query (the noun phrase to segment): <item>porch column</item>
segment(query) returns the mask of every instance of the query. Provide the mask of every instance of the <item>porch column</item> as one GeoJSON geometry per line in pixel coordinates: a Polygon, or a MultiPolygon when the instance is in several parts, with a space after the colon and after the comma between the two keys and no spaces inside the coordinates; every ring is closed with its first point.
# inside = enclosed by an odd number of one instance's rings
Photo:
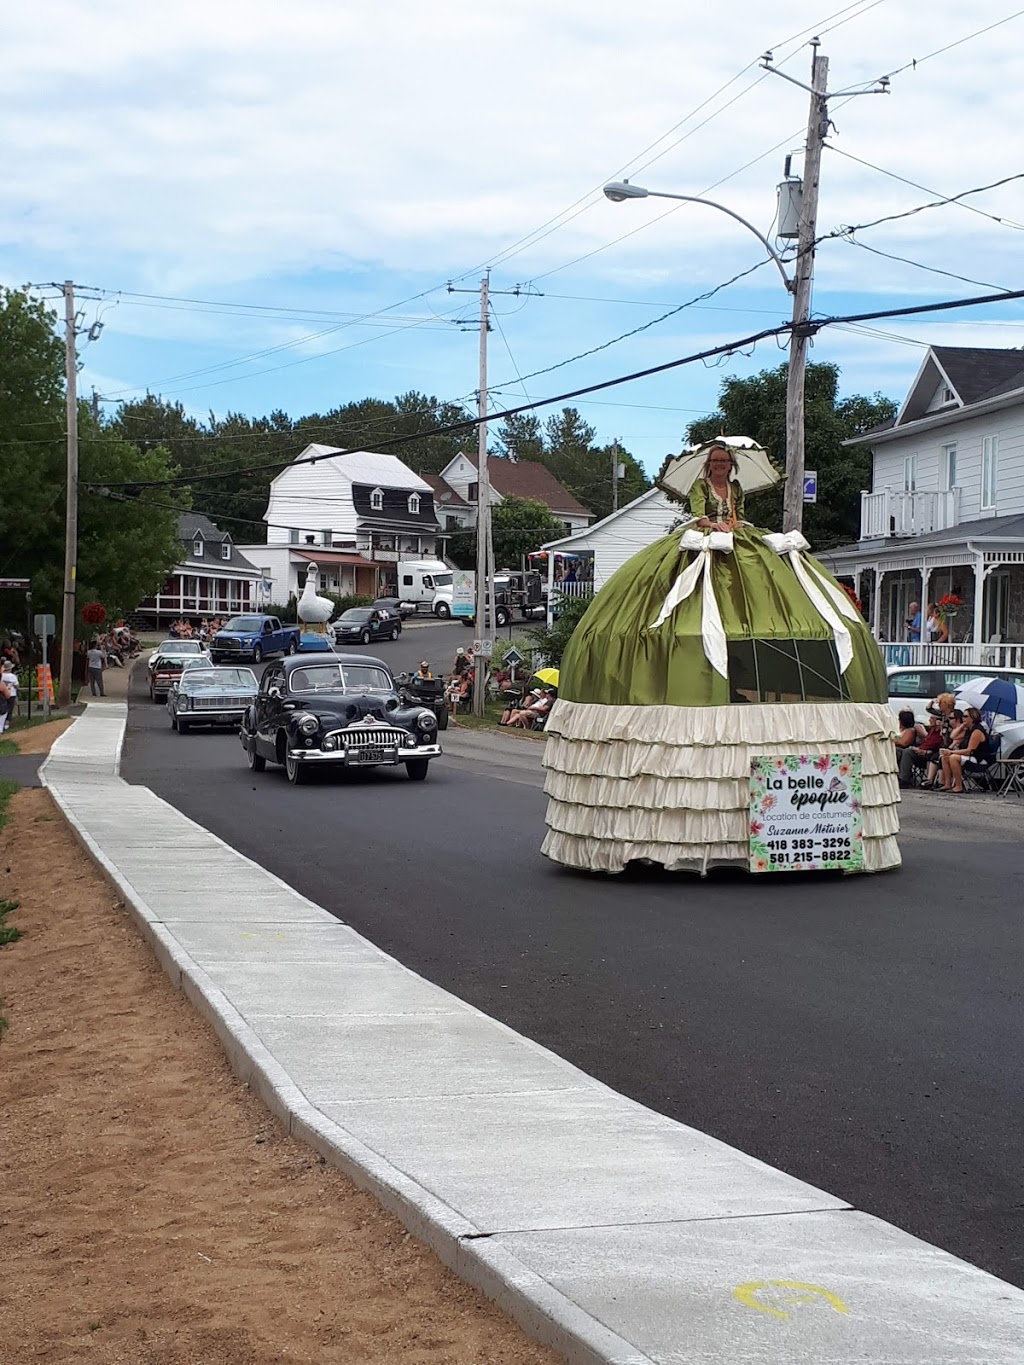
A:
{"type": "Polygon", "coordinates": [[[982,641],[984,610],[985,580],[985,573],[984,554],[976,551],[975,558],[975,587],[973,609],[973,635],[974,659],[980,659],[980,648],[982,641]]]}
{"type": "Polygon", "coordinates": [[[872,615],[872,630],[876,640],[881,640],[881,607],[884,575],[885,571],[876,565],[874,569],[874,597],[872,615]]]}

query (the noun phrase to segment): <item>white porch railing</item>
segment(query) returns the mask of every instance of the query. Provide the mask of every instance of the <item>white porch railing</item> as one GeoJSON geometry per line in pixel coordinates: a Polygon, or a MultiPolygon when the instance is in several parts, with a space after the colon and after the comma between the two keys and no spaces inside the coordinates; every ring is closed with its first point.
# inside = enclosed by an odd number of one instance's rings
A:
{"type": "Polygon", "coordinates": [[[960,490],[911,492],[886,489],[872,493],[862,492],[860,539],[884,538],[889,536],[910,537],[946,529],[958,524],[960,519],[960,490]]]}
{"type": "Polygon", "coordinates": [[[946,667],[1024,668],[1024,644],[983,644],[976,646],[971,643],[942,644],[892,643],[881,642],[880,646],[887,666],[946,667]]]}

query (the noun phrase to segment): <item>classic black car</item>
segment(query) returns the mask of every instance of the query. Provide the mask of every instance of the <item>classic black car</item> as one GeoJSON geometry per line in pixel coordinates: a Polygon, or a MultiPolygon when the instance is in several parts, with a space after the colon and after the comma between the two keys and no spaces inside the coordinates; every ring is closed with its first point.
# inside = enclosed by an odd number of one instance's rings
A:
{"type": "Polygon", "coordinates": [[[257,680],[251,668],[209,667],[202,669],[197,666],[186,668],[167,699],[172,727],[183,735],[198,725],[238,725],[257,695],[257,680]]]}
{"type": "Polygon", "coordinates": [[[401,633],[402,628],[400,616],[386,609],[376,606],[364,608],[353,608],[343,612],[332,624],[335,644],[359,643],[366,644],[383,639],[396,640],[401,633]]]}
{"type": "Polygon", "coordinates": [[[404,764],[409,778],[417,782],[426,778],[430,759],[441,755],[434,712],[400,697],[390,670],[381,660],[360,654],[331,659],[296,656],[271,664],[263,674],[256,701],[243,718],[239,736],[252,771],[262,772],[268,761],[284,765],[289,782],[300,784],[314,767],[331,766],[348,768],[404,764]]]}

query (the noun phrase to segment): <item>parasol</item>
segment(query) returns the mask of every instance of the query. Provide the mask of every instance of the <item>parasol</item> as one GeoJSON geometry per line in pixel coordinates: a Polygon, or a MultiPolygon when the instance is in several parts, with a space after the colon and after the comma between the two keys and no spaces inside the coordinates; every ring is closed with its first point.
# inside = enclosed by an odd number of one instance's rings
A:
{"type": "Polygon", "coordinates": [[[766,450],[750,437],[722,437],[699,444],[678,455],[667,459],[656,481],[657,485],[669,493],[685,497],[702,473],[709,453],[714,447],[726,447],[736,456],[738,467],[736,478],[746,494],[759,492],[774,485],[782,475],[772,463],[766,450]]]}

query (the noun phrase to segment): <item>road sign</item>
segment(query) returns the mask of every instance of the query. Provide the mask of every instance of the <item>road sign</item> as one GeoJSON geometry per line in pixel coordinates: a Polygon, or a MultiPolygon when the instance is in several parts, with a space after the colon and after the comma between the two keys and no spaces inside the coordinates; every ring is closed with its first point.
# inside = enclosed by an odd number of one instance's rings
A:
{"type": "Polygon", "coordinates": [[[32,581],[28,578],[18,578],[6,577],[0,579],[0,589],[28,590],[32,581]]]}
{"type": "Polygon", "coordinates": [[[812,504],[817,502],[817,472],[813,471],[805,470],[803,478],[803,502],[812,504]]]}
{"type": "Polygon", "coordinates": [[[492,658],[494,647],[494,643],[493,639],[484,639],[478,642],[479,648],[474,651],[482,658],[487,659],[492,658]]]}
{"type": "Polygon", "coordinates": [[[513,668],[517,667],[524,662],[524,657],[517,649],[513,648],[507,651],[505,655],[505,663],[513,668]]]}
{"type": "Polygon", "coordinates": [[[51,614],[36,614],[33,618],[33,628],[34,634],[38,637],[51,636],[55,635],[55,616],[51,614]]]}

